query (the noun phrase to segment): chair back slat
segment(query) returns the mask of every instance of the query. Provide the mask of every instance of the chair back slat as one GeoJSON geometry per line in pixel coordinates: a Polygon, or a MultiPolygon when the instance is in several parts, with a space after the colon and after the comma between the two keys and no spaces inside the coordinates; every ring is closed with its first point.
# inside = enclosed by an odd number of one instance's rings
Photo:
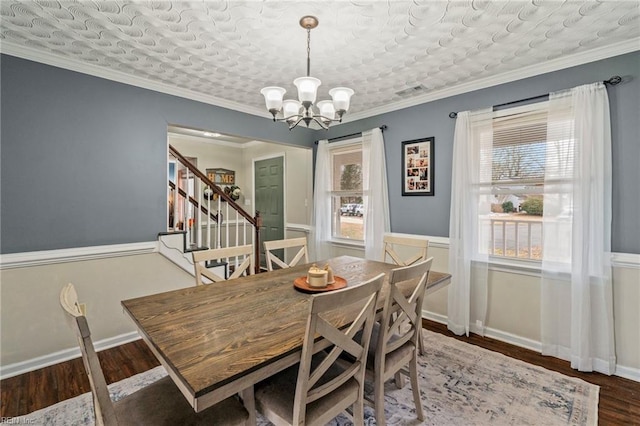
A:
{"type": "Polygon", "coordinates": [[[264,243],[266,262],[268,271],[272,271],[274,263],[281,268],[288,268],[297,265],[303,258],[305,263],[309,263],[307,244],[307,240],[304,236],[298,238],[293,238],[280,240],[266,241],[264,243]],[[300,247],[299,250],[289,263],[287,263],[282,259],[278,258],[272,251],[290,248],[294,248],[295,247],[300,247]]]}
{"type": "Polygon", "coordinates": [[[192,256],[194,264],[196,285],[200,285],[205,284],[203,277],[213,282],[219,282],[237,278],[243,275],[254,275],[254,267],[253,244],[223,248],[196,251],[192,252],[192,256]],[[224,259],[229,260],[233,258],[236,258],[236,266],[234,272],[226,279],[215,273],[206,267],[207,262],[214,261],[218,261],[224,259]]]}
{"type": "Polygon", "coordinates": [[[381,322],[381,329],[376,348],[376,362],[384,362],[386,354],[390,353],[408,341],[412,341],[414,345],[417,345],[418,330],[421,326],[421,312],[428,275],[433,259],[432,258],[413,265],[397,268],[391,271],[389,296],[386,301],[383,310],[381,322]],[[405,297],[402,291],[398,288],[398,284],[410,281],[416,281],[409,297],[405,297]]]}
{"type": "Polygon", "coordinates": [[[386,261],[388,257],[392,259],[392,263],[402,266],[408,266],[422,260],[426,260],[428,251],[429,242],[427,239],[392,235],[385,235],[383,239],[383,261],[386,261]],[[404,259],[395,251],[402,246],[413,249],[415,252],[409,258],[404,259]]]}

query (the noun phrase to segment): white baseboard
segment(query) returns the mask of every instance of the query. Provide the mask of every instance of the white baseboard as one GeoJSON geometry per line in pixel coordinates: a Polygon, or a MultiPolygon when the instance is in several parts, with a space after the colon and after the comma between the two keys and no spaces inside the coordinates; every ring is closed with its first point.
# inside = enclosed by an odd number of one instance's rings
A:
{"type": "Polygon", "coordinates": [[[422,318],[423,318],[439,323],[447,325],[447,317],[444,315],[439,314],[424,310],[422,312],[422,318]]]}
{"type": "MultiPolygon", "coordinates": [[[[42,368],[80,357],[81,353],[79,348],[77,347],[63,350],[28,360],[4,366],[0,366],[0,380],[2,380],[42,368]]],[[[140,339],[139,333],[135,331],[94,342],[96,351],[100,351],[128,343],[140,339]]]]}
{"type": "MultiPolygon", "coordinates": [[[[541,343],[534,340],[515,335],[511,333],[505,332],[487,327],[484,330],[484,336],[488,337],[520,347],[534,351],[541,354],[541,343]]],[[[472,324],[471,331],[478,334],[479,329],[472,324]]]]}
{"type": "Polygon", "coordinates": [[[622,366],[620,365],[616,365],[616,370],[614,375],[624,378],[632,380],[640,383],[640,369],[622,366]]]}
{"type": "MultiPolygon", "coordinates": [[[[537,341],[512,334],[491,328],[485,328],[483,336],[488,337],[516,346],[531,350],[541,354],[541,343],[537,341]]],[[[622,366],[618,364],[615,371],[614,375],[620,377],[640,382],[640,369],[630,367],[622,366]]],[[[447,324],[447,316],[423,310],[422,317],[429,320],[443,324],[447,324]]],[[[478,328],[471,324],[470,331],[477,334],[478,328]]]]}

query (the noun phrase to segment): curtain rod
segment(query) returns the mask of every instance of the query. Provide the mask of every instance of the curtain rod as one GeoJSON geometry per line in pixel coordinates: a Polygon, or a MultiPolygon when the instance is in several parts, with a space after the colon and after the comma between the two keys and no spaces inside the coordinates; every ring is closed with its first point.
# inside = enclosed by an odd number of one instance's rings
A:
{"type": "MultiPolygon", "coordinates": [[[[341,136],[328,139],[329,142],[337,141],[340,140],[345,139],[356,136],[361,136],[363,132],[357,132],[355,133],[349,134],[341,136]]],[[[387,125],[378,126],[380,130],[383,131],[387,129],[387,125]]],[[[315,141],[314,143],[316,146],[319,142],[320,141],[315,141]]]]}
{"type": "MultiPolygon", "coordinates": [[[[540,95],[523,99],[518,100],[496,105],[492,106],[495,108],[514,104],[542,98],[550,96],[548,92],[547,94],[540,95]]],[[[619,76],[614,76],[609,79],[602,81],[604,84],[608,84],[614,86],[620,83],[623,79],[619,76]]],[[[456,112],[449,112],[449,118],[456,118],[458,113],[456,112]]]]}

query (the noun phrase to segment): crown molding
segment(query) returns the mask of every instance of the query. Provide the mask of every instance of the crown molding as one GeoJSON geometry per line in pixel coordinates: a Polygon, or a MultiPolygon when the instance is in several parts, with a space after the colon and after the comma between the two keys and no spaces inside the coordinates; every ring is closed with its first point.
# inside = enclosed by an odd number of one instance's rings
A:
{"type": "Polygon", "coordinates": [[[242,148],[250,148],[263,145],[264,144],[269,143],[264,141],[258,140],[253,140],[242,144],[242,148]]]}
{"type": "Polygon", "coordinates": [[[243,142],[234,142],[216,139],[210,138],[171,132],[169,130],[168,134],[170,140],[175,139],[182,140],[190,142],[195,142],[209,144],[211,145],[228,147],[238,149],[242,149],[246,148],[246,146],[255,141],[243,142]]]}
{"type": "MultiPolygon", "coordinates": [[[[640,37],[615,44],[597,48],[565,57],[555,59],[531,66],[481,79],[447,88],[438,90],[397,102],[356,113],[345,115],[342,123],[350,122],[375,116],[433,101],[523,79],[580,65],[640,50],[640,37]]],[[[603,79],[610,78],[606,74],[603,79]]]]}
{"type": "MultiPolygon", "coordinates": [[[[341,124],[351,122],[445,98],[539,75],[640,50],[640,37],[555,59],[531,66],[458,85],[438,90],[408,99],[355,113],[345,115],[341,124]]],[[[265,118],[272,118],[268,112],[262,109],[231,101],[183,89],[176,88],[167,84],[155,82],[73,59],[59,57],[52,54],[16,44],[11,42],[3,41],[0,45],[0,53],[9,55],[130,85],[184,98],[265,118]]],[[[602,79],[610,77],[604,75],[602,79]]]]}
{"type": "Polygon", "coordinates": [[[265,118],[272,118],[271,114],[265,110],[230,101],[213,96],[203,94],[184,89],[180,89],[164,83],[155,82],[118,71],[108,69],[95,65],[69,58],[65,58],[3,40],[0,44],[0,53],[25,59],[64,69],[89,75],[158,92],[180,97],[265,118]]]}
{"type": "Polygon", "coordinates": [[[245,149],[261,145],[262,144],[268,143],[268,142],[257,140],[250,140],[246,142],[234,142],[210,138],[191,135],[187,135],[173,132],[169,131],[168,133],[170,139],[181,139],[187,141],[209,144],[219,146],[229,147],[237,149],[245,149]]]}

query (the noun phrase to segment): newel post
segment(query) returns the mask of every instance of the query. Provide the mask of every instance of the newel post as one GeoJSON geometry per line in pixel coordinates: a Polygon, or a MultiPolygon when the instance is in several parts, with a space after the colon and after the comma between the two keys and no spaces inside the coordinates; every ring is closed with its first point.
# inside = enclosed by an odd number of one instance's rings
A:
{"type": "Polygon", "coordinates": [[[255,220],[255,248],[254,246],[255,254],[255,264],[254,266],[256,274],[260,273],[260,229],[262,226],[262,218],[259,211],[256,211],[255,220]]]}

